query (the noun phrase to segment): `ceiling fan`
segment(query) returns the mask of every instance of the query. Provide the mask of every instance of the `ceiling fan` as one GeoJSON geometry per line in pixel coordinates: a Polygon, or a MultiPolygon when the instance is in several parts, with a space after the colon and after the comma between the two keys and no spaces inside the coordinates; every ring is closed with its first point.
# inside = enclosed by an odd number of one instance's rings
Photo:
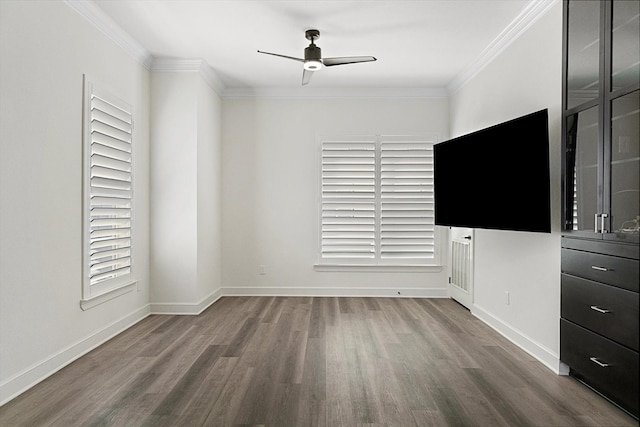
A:
{"type": "Polygon", "coordinates": [[[294,60],[299,62],[303,62],[303,70],[302,85],[307,85],[311,78],[313,72],[321,69],[323,65],[328,67],[331,66],[357,63],[362,62],[370,62],[378,60],[372,56],[333,57],[335,58],[322,58],[320,47],[316,46],[315,41],[320,36],[320,32],[316,29],[310,29],[305,31],[305,36],[311,43],[305,48],[304,59],[273,53],[257,50],[261,53],[281,57],[294,60]]]}

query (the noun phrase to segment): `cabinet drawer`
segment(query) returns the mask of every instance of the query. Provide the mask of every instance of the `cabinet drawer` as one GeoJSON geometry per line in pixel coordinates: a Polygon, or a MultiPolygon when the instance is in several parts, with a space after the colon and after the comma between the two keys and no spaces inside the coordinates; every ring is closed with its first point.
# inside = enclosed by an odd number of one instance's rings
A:
{"type": "Polygon", "coordinates": [[[562,248],[561,252],[562,260],[562,272],[575,276],[581,277],[615,286],[633,291],[638,292],[640,276],[639,271],[639,264],[638,260],[575,250],[571,249],[562,248]]]}
{"type": "Polygon", "coordinates": [[[639,305],[638,294],[630,291],[572,276],[562,274],[561,283],[562,288],[561,311],[562,317],[626,346],[638,351],[639,347],[639,305]]]}
{"type": "Polygon", "coordinates": [[[638,387],[639,363],[638,353],[561,318],[561,346],[560,350],[561,360],[570,366],[573,374],[579,377],[603,394],[637,416],[638,412],[639,386],[638,387]]]}

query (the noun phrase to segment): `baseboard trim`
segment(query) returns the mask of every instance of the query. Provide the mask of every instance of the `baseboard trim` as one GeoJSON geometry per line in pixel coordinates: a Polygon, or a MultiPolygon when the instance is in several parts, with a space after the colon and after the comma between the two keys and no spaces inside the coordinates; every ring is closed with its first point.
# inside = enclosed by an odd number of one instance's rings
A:
{"type": "Polygon", "coordinates": [[[431,288],[427,289],[421,288],[351,288],[319,287],[315,288],[307,287],[229,287],[221,289],[224,296],[270,296],[293,297],[392,297],[419,298],[448,298],[448,288],[431,288]]]}
{"type": "Polygon", "coordinates": [[[196,303],[151,303],[150,306],[151,314],[166,315],[198,315],[200,314],[215,302],[223,296],[222,288],[218,288],[196,303]]]}
{"type": "Polygon", "coordinates": [[[145,318],[151,314],[149,304],[140,308],[116,321],[99,331],[63,349],[41,361],[29,367],[0,383],[0,407],[76,360],[145,318]]]}
{"type": "Polygon", "coordinates": [[[476,305],[473,305],[470,311],[475,317],[479,319],[540,362],[552,371],[558,375],[564,375],[568,374],[568,370],[564,364],[560,362],[559,355],[548,348],[532,339],[518,330],[505,323],[487,311],[476,305]]]}

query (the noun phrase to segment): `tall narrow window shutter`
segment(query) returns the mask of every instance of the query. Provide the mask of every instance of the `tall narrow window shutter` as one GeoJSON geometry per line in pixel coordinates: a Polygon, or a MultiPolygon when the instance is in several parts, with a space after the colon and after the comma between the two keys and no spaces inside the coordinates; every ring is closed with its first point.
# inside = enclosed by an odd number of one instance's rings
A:
{"type": "Polygon", "coordinates": [[[418,138],[382,136],[380,142],[380,257],[384,260],[402,260],[406,262],[425,260],[434,258],[434,208],[433,185],[433,142],[418,138]]]}
{"type": "Polygon", "coordinates": [[[133,124],[131,108],[125,104],[98,93],[90,86],[88,117],[88,145],[89,155],[87,169],[88,179],[88,218],[87,235],[88,241],[87,278],[90,288],[103,284],[110,280],[127,279],[131,272],[132,260],[131,244],[132,240],[132,132],[133,124]]]}
{"type": "Polygon", "coordinates": [[[321,258],[328,259],[374,260],[375,256],[376,224],[376,140],[370,137],[344,140],[326,140],[322,142],[321,181],[321,258]]]}

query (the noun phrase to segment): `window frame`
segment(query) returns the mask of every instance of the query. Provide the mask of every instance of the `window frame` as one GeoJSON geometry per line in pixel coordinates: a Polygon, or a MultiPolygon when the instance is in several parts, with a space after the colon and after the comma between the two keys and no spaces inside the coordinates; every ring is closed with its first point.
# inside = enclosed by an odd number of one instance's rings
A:
{"type": "Polygon", "coordinates": [[[441,271],[441,251],[444,231],[433,222],[429,224],[432,228],[433,256],[429,258],[393,259],[382,259],[381,254],[381,223],[381,215],[383,202],[381,198],[382,186],[382,146],[385,142],[406,140],[414,142],[420,141],[429,144],[431,150],[440,140],[439,135],[435,133],[401,134],[366,134],[317,134],[317,171],[316,175],[317,183],[317,236],[317,261],[313,268],[317,271],[368,271],[391,272],[414,272],[441,271]],[[359,141],[366,141],[374,139],[375,143],[375,196],[374,255],[372,259],[354,258],[333,258],[323,257],[323,209],[324,205],[323,194],[323,143],[330,141],[342,141],[346,142],[359,141]]]}
{"type": "MultiPolygon", "coordinates": [[[[80,303],[81,309],[86,310],[137,288],[137,282],[134,278],[134,211],[134,169],[133,165],[134,153],[134,130],[133,109],[131,105],[118,98],[91,81],[84,75],[83,80],[83,96],[82,139],[83,178],[82,182],[83,190],[82,267],[82,296],[80,303]],[[129,158],[121,163],[129,164],[128,171],[113,169],[122,176],[112,180],[128,183],[128,189],[123,191],[128,193],[128,207],[122,208],[123,214],[108,216],[107,219],[112,219],[114,224],[107,224],[114,228],[116,222],[128,222],[129,235],[124,238],[129,240],[126,247],[114,246],[112,250],[129,252],[127,256],[121,257],[114,256],[113,260],[128,259],[129,265],[126,273],[92,283],[92,277],[98,275],[93,273],[91,269],[92,259],[92,251],[91,244],[97,241],[91,234],[92,212],[92,196],[96,194],[91,190],[98,187],[91,185],[93,172],[92,157],[95,152],[92,135],[98,125],[93,125],[92,112],[92,101],[94,97],[100,99],[108,104],[106,109],[96,109],[103,113],[110,107],[121,110],[123,121],[130,120],[130,129],[124,132],[129,137],[129,158]]],[[[118,198],[127,199],[127,196],[118,198]]]]}

